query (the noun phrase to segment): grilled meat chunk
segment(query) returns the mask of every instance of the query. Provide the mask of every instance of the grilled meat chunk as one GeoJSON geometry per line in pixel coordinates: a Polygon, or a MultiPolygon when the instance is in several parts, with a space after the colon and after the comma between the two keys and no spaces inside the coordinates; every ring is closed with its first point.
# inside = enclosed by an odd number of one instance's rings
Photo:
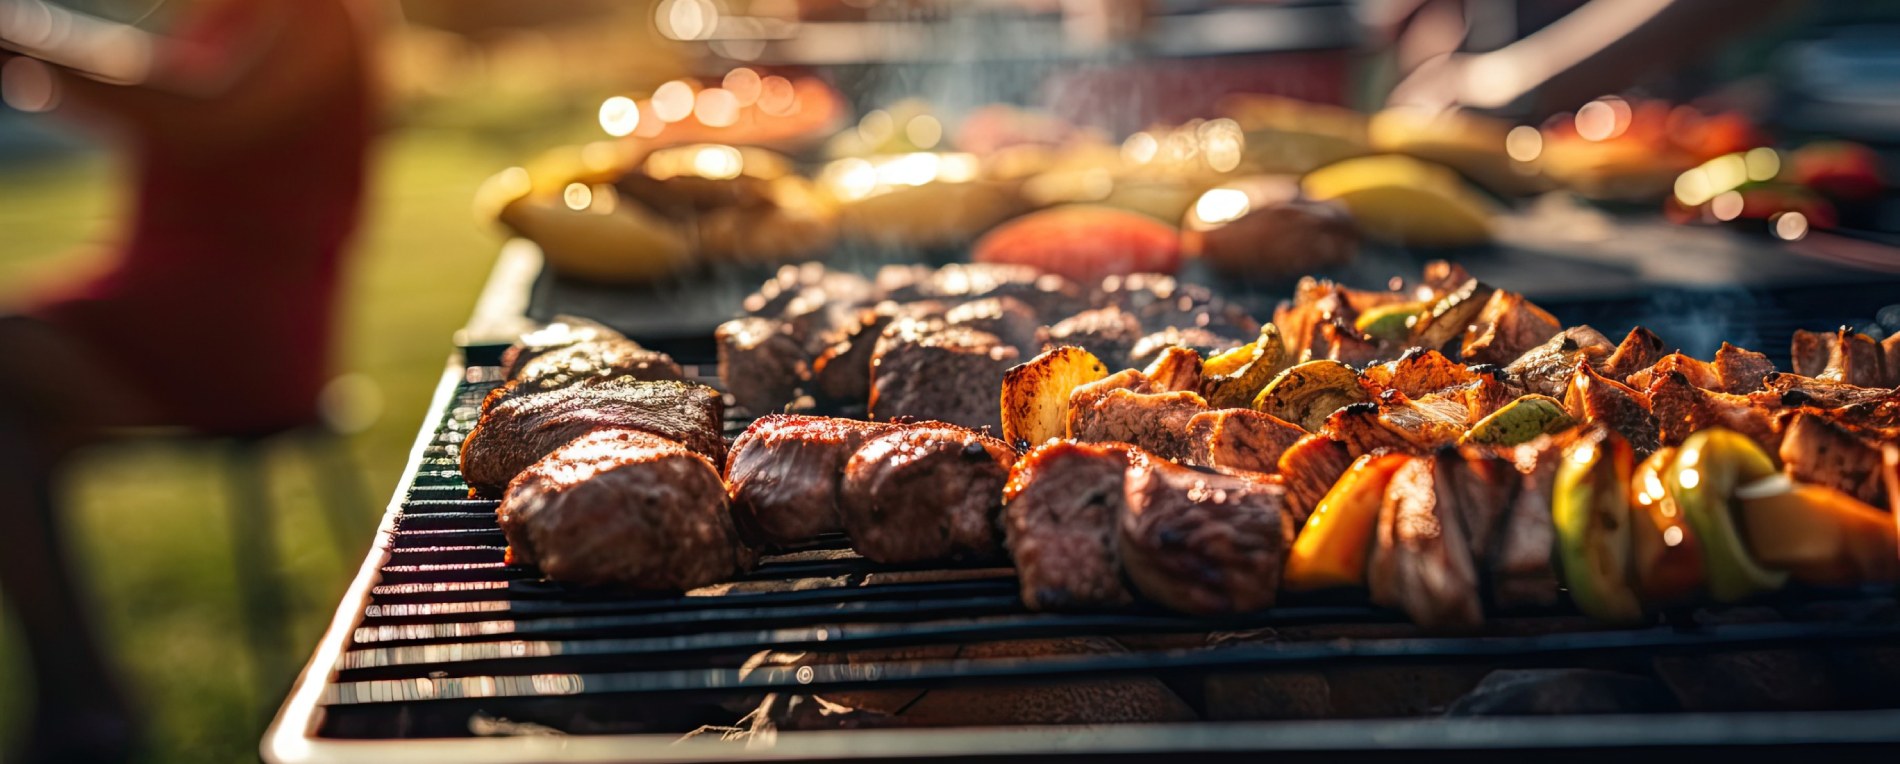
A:
{"type": "Polygon", "coordinates": [[[838,496],[842,518],[855,550],[875,562],[896,563],[993,556],[1000,548],[995,522],[1015,453],[999,440],[939,422],[900,427],[867,440],[847,461],[838,496]]]}
{"type": "Polygon", "coordinates": [[[951,308],[944,313],[944,320],[948,324],[994,335],[1026,356],[1037,354],[1040,343],[1035,339],[1041,323],[1035,311],[1021,301],[1011,297],[989,297],[964,303],[951,308]]]}
{"type": "Polygon", "coordinates": [[[1556,534],[1551,512],[1552,488],[1561,453],[1560,439],[1546,435],[1512,448],[1509,454],[1518,478],[1495,548],[1489,558],[1493,599],[1500,607],[1547,606],[1556,603],[1560,586],[1552,560],[1556,534]]]}
{"type": "Polygon", "coordinates": [[[1459,355],[1466,363],[1503,365],[1545,342],[1563,329],[1557,319],[1518,293],[1500,290],[1492,294],[1464,335],[1459,355]]]}
{"type": "Polygon", "coordinates": [[[1471,326],[1496,293],[1495,289],[1472,278],[1445,293],[1424,312],[1418,315],[1411,325],[1409,344],[1435,350],[1447,347],[1451,342],[1467,335],[1471,326]]]}
{"type": "Polygon", "coordinates": [[[572,316],[560,315],[540,329],[524,334],[521,339],[503,352],[500,364],[506,377],[512,379],[518,376],[526,365],[541,355],[550,351],[586,342],[610,339],[623,339],[621,334],[597,322],[572,316]]]}
{"type": "Polygon", "coordinates": [[[1157,390],[1162,392],[1201,391],[1203,387],[1203,360],[1196,351],[1183,347],[1170,347],[1165,349],[1141,372],[1157,390]]]}
{"type": "Polygon", "coordinates": [[[1171,276],[1156,274],[1131,274],[1124,276],[1108,276],[1099,284],[1098,301],[1099,305],[1116,307],[1134,314],[1144,327],[1170,327],[1204,329],[1214,334],[1240,340],[1250,340],[1259,334],[1259,323],[1238,307],[1215,296],[1204,286],[1181,283],[1171,276]]]}
{"type": "Polygon", "coordinates": [[[882,299],[906,302],[921,300],[939,300],[953,304],[986,297],[1012,297],[1032,308],[1046,322],[1090,308],[1087,292],[1073,281],[1026,266],[995,264],[953,264],[934,269],[910,266],[888,266],[877,273],[876,284],[882,299]]]}
{"type": "Polygon", "coordinates": [[[1740,348],[1724,342],[1715,354],[1712,365],[1722,382],[1721,392],[1743,395],[1760,390],[1768,376],[1775,373],[1774,365],[1764,354],[1740,348]]]}
{"type": "Polygon", "coordinates": [[[796,313],[793,303],[802,300],[806,305],[828,303],[848,307],[868,302],[876,291],[870,281],[854,273],[831,270],[818,263],[781,266],[774,277],[745,299],[742,306],[747,314],[771,318],[785,318],[789,312],[796,313]]]}
{"type": "Polygon", "coordinates": [[[870,365],[878,338],[896,316],[895,303],[883,303],[877,308],[861,310],[856,323],[843,332],[812,362],[811,378],[817,393],[833,403],[860,404],[868,399],[870,391],[870,365]]]}
{"type": "Polygon", "coordinates": [[[1664,354],[1664,346],[1661,338],[1645,327],[1637,326],[1632,329],[1622,342],[1618,344],[1604,363],[1603,374],[1611,379],[1629,384],[1628,377],[1655,364],[1664,354]]]}
{"type": "Polygon", "coordinates": [[[1600,422],[1608,426],[1629,441],[1636,453],[1641,457],[1654,452],[1659,446],[1659,424],[1648,395],[1600,374],[1588,360],[1579,359],[1572,380],[1563,397],[1565,409],[1574,417],[1585,423],[1600,422]]]}
{"type": "Polygon", "coordinates": [[[1284,477],[1287,492],[1286,506],[1297,527],[1302,526],[1317,505],[1352,464],[1354,458],[1343,442],[1322,434],[1312,434],[1301,438],[1283,452],[1279,460],[1277,473],[1284,477]]]}
{"type": "Polygon", "coordinates": [[[1832,487],[1847,493],[1864,502],[1878,506],[1884,502],[1881,469],[1881,454],[1877,444],[1871,443],[1842,426],[1809,412],[1799,410],[1788,418],[1777,452],[1789,475],[1799,481],[1832,487]]]}
{"type": "Polygon", "coordinates": [[[1611,353],[1613,346],[1602,334],[1586,325],[1567,329],[1508,364],[1505,369],[1512,381],[1523,388],[1525,392],[1562,399],[1579,361],[1586,360],[1593,366],[1600,365],[1611,353]]]}
{"type": "Polygon", "coordinates": [[[998,396],[1006,371],[1020,361],[1021,353],[995,336],[963,327],[943,326],[933,321],[901,318],[893,322],[880,339],[873,354],[869,417],[875,421],[902,417],[941,421],[967,427],[1001,430],[1001,411],[998,396]]]}
{"type": "Polygon", "coordinates": [[[803,337],[792,325],[782,320],[757,317],[744,317],[721,324],[715,332],[721,381],[739,407],[756,415],[780,411],[793,401],[799,388],[809,376],[808,356],[803,337]]]}
{"type": "Polygon", "coordinates": [[[1672,353],[1663,357],[1651,366],[1628,375],[1625,379],[1627,385],[1636,390],[1646,390],[1657,380],[1673,374],[1682,376],[1689,384],[1705,390],[1722,390],[1727,386],[1713,365],[1680,353],[1672,353]]]}
{"type": "Polygon", "coordinates": [[[1280,458],[1288,448],[1308,434],[1299,426],[1260,412],[1244,409],[1226,409],[1195,414],[1188,422],[1185,436],[1191,450],[1183,460],[1187,464],[1233,470],[1243,470],[1270,474],[1277,472],[1280,458]]]}
{"type": "Polygon", "coordinates": [[[1479,569],[1489,569],[1496,557],[1519,476],[1514,464],[1497,449],[1467,446],[1440,449],[1435,455],[1435,479],[1440,485],[1449,487],[1449,497],[1467,537],[1474,561],[1479,569]]]}
{"type": "Polygon", "coordinates": [[[1065,345],[1073,345],[1083,348],[1102,360],[1110,368],[1127,368],[1134,345],[1145,335],[1142,326],[1134,315],[1114,306],[1082,311],[1038,330],[1037,338],[1043,352],[1065,345]]]}
{"type": "Polygon", "coordinates": [[[1171,326],[1145,336],[1136,342],[1128,357],[1130,365],[1136,368],[1147,367],[1158,359],[1167,349],[1177,347],[1193,350],[1200,358],[1207,358],[1240,346],[1244,342],[1203,328],[1193,327],[1183,328],[1171,326]]]}
{"type": "Polygon", "coordinates": [[[498,511],[498,521],[509,542],[509,558],[513,563],[535,565],[549,578],[573,583],[641,590],[686,590],[718,582],[752,566],[755,556],[738,541],[727,509],[724,489],[712,462],[672,441],[640,431],[596,430],[559,447],[523,471],[509,485],[498,511]]]}
{"type": "Polygon", "coordinates": [[[1269,607],[1274,603],[1286,551],[1294,539],[1295,526],[1284,506],[1284,489],[1272,479],[1227,475],[1159,461],[1130,465],[1124,486],[1127,506],[1118,531],[1120,555],[1129,577],[1146,597],[1177,611],[1206,615],[1249,612],[1269,607]]]}
{"type": "Polygon", "coordinates": [[[1867,335],[1843,327],[1832,333],[1795,331],[1791,347],[1794,374],[1863,387],[1900,387],[1900,374],[1885,367],[1885,351],[1880,343],[1867,335]]]}
{"type": "Polygon", "coordinates": [[[1466,404],[1456,399],[1432,396],[1417,400],[1409,399],[1394,389],[1380,394],[1378,401],[1354,404],[1340,409],[1328,417],[1321,431],[1341,441],[1353,457],[1382,450],[1419,454],[1425,454],[1455,442],[1468,428],[1466,404]]]}
{"type": "Polygon", "coordinates": [[[1830,409],[1876,406],[1900,398],[1900,392],[1893,389],[1860,387],[1835,381],[1822,380],[1790,373],[1772,373],[1764,378],[1763,389],[1749,397],[1762,405],[1795,407],[1808,406],[1830,409]]]}
{"type": "Polygon", "coordinates": [[[1404,610],[1420,627],[1438,630],[1471,630],[1482,626],[1483,614],[1477,588],[1477,574],[1467,536],[1456,507],[1457,495],[1442,479],[1433,459],[1421,456],[1407,463],[1395,473],[1380,511],[1368,573],[1370,594],[1375,603],[1404,610]]]}
{"type": "Polygon", "coordinates": [[[892,425],[837,418],[791,415],[769,415],[754,422],[734,442],[725,475],[734,518],[742,534],[756,546],[787,545],[844,529],[838,506],[838,487],[847,460],[867,439],[891,430],[892,425]]]}
{"type": "Polygon", "coordinates": [[[1790,354],[1793,373],[1805,377],[1818,377],[1825,371],[1832,351],[1834,334],[1801,330],[1797,330],[1792,334],[1790,354]]]}
{"type": "Polygon", "coordinates": [[[1206,403],[1196,392],[1142,393],[1119,388],[1078,406],[1072,396],[1068,430],[1074,440],[1094,443],[1117,442],[1140,446],[1165,459],[1185,459],[1191,456],[1194,445],[1182,437],[1193,417],[1209,410],[1206,403]]]}
{"type": "Polygon", "coordinates": [[[724,465],[726,448],[722,433],[723,404],[717,390],[693,383],[620,378],[580,384],[557,390],[509,398],[485,411],[461,447],[460,464],[464,479],[481,495],[498,495],[518,473],[562,445],[595,430],[622,429],[642,431],[677,442],[716,465],[724,465]]]}
{"type": "Polygon", "coordinates": [[[1451,359],[1438,351],[1415,347],[1407,351],[1398,360],[1367,367],[1361,375],[1374,393],[1395,389],[1408,398],[1419,398],[1435,393],[1462,388],[1479,380],[1479,374],[1470,368],[1451,359]]]}
{"type": "Polygon", "coordinates": [[[1133,599],[1122,580],[1120,555],[1115,535],[1126,505],[1123,490],[1124,476],[1132,462],[1148,458],[1140,450],[1120,444],[1086,444],[1056,440],[1038,448],[1015,463],[1005,490],[1004,526],[1008,548],[1017,568],[1024,605],[1034,610],[1055,610],[1128,604],[1133,599]]]}
{"type": "Polygon", "coordinates": [[[1780,439],[1772,414],[1765,408],[1757,405],[1749,397],[1705,390],[1690,383],[1686,376],[1677,372],[1671,372],[1660,376],[1651,382],[1646,392],[1650,407],[1660,427],[1660,444],[1666,446],[1680,445],[1692,432],[1713,427],[1723,427],[1748,436],[1770,451],[1775,450],[1780,439]]]}
{"type": "Polygon", "coordinates": [[[624,377],[641,380],[685,380],[684,372],[672,358],[664,353],[647,349],[628,339],[600,339],[575,344],[541,353],[522,366],[507,386],[510,395],[528,394],[566,387],[586,380],[619,378],[624,377]]]}

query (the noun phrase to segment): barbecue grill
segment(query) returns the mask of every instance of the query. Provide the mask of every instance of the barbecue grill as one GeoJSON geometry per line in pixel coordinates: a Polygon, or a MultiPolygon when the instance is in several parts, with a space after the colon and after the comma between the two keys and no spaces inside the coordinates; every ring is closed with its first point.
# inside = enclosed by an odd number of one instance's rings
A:
{"type": "MultiPolygon", "coordinates": [[[[1834,675],[1851,676],[1855,665],[1892,665],[1900,649],[1900,619],[1892,590],[1801,592],[1732,612],[1685,611],[1643,628],[1603,628],[1562,609],[1501,613],[1482,636],[1437,636],[1418,632],[1396,613],[1342,601],[1292,599],[1267,613],[1239,618],[1195,618],[1153,609],[1067,614],[1028,612],[1009,568],[880,565],[858,558],[840,536],[764,559],[757,569],[730,584],[678,597],[580,590],[539,580],[537,571],[507,564],[492,501],[471,499],[457,471],[456,451],[498,376],[495,345],[466,347],[448,367],[377,540],[315,655],[264,740],[263,756],[273,762],[364,761],[422,757],[488,761],[706,760],[1016,756],[1088,759],[1173,752],[1212,756],[1381,754],[1402,751],[1516,756],[1529,751],[1599,755],[1604,750],[1826,745],[1835,755],[1900,743],[1900,692],[1877,681],[1846,683],[1827,711],[1464,717],[1256,720],[1213,699],[1217,691],[1297,671],[1453,671],[1469,680],[1492,668],[1625,667],[1668,656],[1791,654],[1813,657],[1834,675]],[[788,731],[721,739],[761,697],[857,691],[921,692],[1130,680],[1159,680],[1206,718],[1238,720],[1137,724],[788,731]],[[959,657],[961,645],[1052,639],[1116,639],[1123,652],[1025,657],[959,657]],[[747,662],[766,651],[852,658],[779,664],[747,662]]],[[[679,357],[693,375],[713,377],[709,358],[679,357]]],[[[524,306],[489,295],[486,308],[520,311],[524,306]]],[[[1614,312],[1615,302],[1568,308],[1614,312]]],[[[735,416],[729,436],[747,423],[735,416]]]]}

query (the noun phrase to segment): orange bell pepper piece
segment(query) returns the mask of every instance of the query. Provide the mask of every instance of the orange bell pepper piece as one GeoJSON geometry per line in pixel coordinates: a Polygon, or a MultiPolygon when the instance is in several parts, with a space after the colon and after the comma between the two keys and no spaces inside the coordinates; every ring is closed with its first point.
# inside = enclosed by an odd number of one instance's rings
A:
{"type": "Polygon", "coordinates": [[[1320,501],[1297,537],[1287,558],[1282,586],[1291,591],[1309,591],[1340,587],[1365,586],[1369,550],[1386,489],[1396,472],[1409,458],[1403,454],[1370,454],[1358,458],[1320,501]]]}

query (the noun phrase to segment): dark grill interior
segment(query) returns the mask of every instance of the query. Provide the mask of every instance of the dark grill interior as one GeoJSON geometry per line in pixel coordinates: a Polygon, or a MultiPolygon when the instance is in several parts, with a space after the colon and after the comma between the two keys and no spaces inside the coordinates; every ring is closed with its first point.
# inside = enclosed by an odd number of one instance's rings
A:
{"type": "MultiPolygon", "coordinates": [[[[475,734],[483,718],[540,724],[575,733],[683,733],[707,724],[732,724],[764,693],[1039,683],[1132,676],[1155,676],[1194,706],[1208,677],[1346,665],[1600,666],[1657,655],[1783,647],[1836,651],[1900,642],[1891,591],[1792,592],[1766,605],[1771,617],[1714,625],[1705,611],[1673,613],[1648,628],[1604,630],[1564,610],[1497,614],[1484,636],[1456,637],[1420,635],[1398,614],[1344,601],[1293,599],[1262,615],[1222,620],[1186,617],[1152,608],[1100,613],[1056,614],[1027,612],[1018,601],[1012,572],[1004,567],[908,568],[876,565],[850,554],[842,536],[819,540],[806,549],[771,557],[724,592],[687,596],[649,596],[575,589],[541,581],[534,570],[506,564],[493,501],[469,499],[456,467],[456,452],[498,370],[468,367],[401,507],[390,555],[324,695],[320,736],[344,738],[449,737],[475,734]],[[1125,653],[1029,658],[862,660],[742,671],[743,662],[764,650],[822,653],[1066,637],[1116,637],[1130,649],[1125,653]]],[[[1893,691],[1859,690],[1845,702],[1857,707],[1893,707],[1893,691]]]]}

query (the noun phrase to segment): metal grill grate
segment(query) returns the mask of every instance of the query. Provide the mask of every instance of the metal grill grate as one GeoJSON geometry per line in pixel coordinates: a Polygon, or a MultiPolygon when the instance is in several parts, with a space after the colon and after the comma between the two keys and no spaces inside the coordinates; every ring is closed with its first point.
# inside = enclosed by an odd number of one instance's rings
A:
{"type": "MultiPolygon", "coordinates": [[[[764,693],[1034,683],[1130,676],[1185,680],[1222,673],[1338,665],[1481,662],[1517,665],[1567,665],[1584,657],[1794,646],[1815,647],[1900,643],[1900,624],[1811,617],[1815,591],[1791,595],[1776,622],[1702,626],[1683,616],[1647,628],[1606,630],[1559,611],[1502,614],[1485,636],[1454,638],[1419,635],[1391,612],[1346,602],[1297,599],[1264,614],[1232,619],[1190,618],[1154,608],[1083,614],[1034,613],[1022,607],[1010,569],[880,566],[851,554],[842,536],[816,540],[808,548],[765,558],[756,570],[725,586],[684,595],[654,596],[576,589],[540,580],[534,570],[504,563],[505,541],[494,520],[495,501],[469,498],[457,470],[457,451],[498,375],[491,367],[470,367],[448,403],[396,519],[388,556],[318,702],[325,708],[319,735],[352,738],[467,735],[474,715],[539,720],[561,728],[678,733],[706,723],[731,723],[744,698],[764,693]],[[1108,654],[1057,657],[875,661],[743,669],[746,659],[762,651],[837,652],[1031,639],[1139,636],[1163,647],[1108,654]],[[1196,641],[1184,648],[1181,636],[1219,632],[1274,638],[1196,641]],[[1375,626],[1378,638],[1339,638],[1375,626]]],[[[1891,597],[1889,592],[1824,592],[1835,600],[1864,603],[1891,597]]]]}

